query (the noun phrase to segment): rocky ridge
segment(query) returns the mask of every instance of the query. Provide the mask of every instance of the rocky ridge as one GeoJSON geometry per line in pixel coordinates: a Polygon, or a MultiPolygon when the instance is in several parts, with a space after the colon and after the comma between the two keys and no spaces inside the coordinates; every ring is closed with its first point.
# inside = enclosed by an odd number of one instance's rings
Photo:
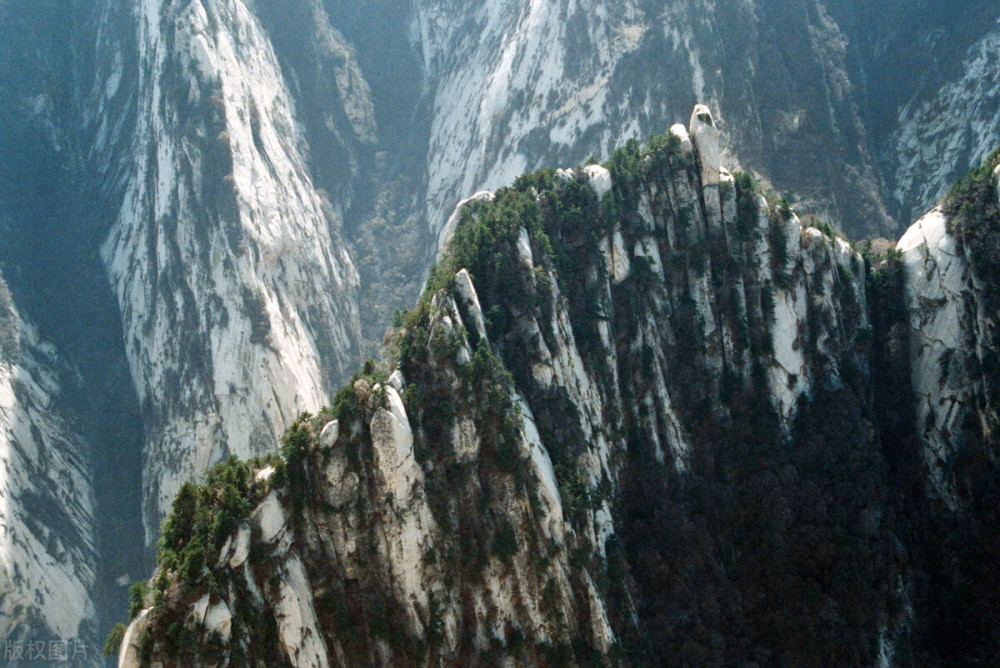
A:
{"type": "Polygon", "coordinates": [[[475,190],[508,184],[522,172],[548,164],[581,162],[589,155],[607,155],[630,138],[640,139],[669,124],[696,103],[711,105],[725,133],[731,162],[759,170],[784,191],[796,192],[817,213],[836,218],[851,233],[887,232],[892,228],[881,199],[864,126],[855,101],[858,92],[850,78],[844,35],[821,1],[796,2],[794,9],[767,2],[673,2],[654,6],[638,1],[584,7],[574,0],[526,5],[497,0],[474,8],[417,3],[414,18],[433,105],[427,165],[427,219],[432,227],[445,220],[454,202],[475,190]],[[776,44],[796,56],[794,64],[772,53],[776,44]],[[821,151],[816,136],[838,137],[821,151]],[[806,160],[814,166],[810,171],[787,168],[806,160]],[[717,45],[726,43],[725,57],[717,45]],[[456,12],[467,20],[452,20],[456,12]]]}
{"type": "MultiPolygon", "coordinates": [[[[643,148],[632,142],[602,165],[522,176],[513,187],[464,203],[420,304],[390,335],[385,365],[371,363],[337,397],[333,410],[298,420],[284,438],[284,461],[229,462],[196,495],[187,530],[166,535],[150,608],[132,623],[121,653],[122,666],[138,660],[231,662],[252,659],[344,665],[361,656],[380,665],[423,665],[429,661],[630,664],[668,655],[690,661],[807,661],[820,655],[853,664],[907,662],[925,651],[920,608],[932,600],[912,598],[908,579],[925,565],[904,546],[912,531],[893,501],[888,445],[870,401],[881,392],[870,359],[882,355],[880,324],[869,320],[869,274],[878,256],[864,260],[844,241],[802,224],[782,202],[768,204],[745,174],[732,175],[715,160],[718,134],[708,108],[698,107],[688,128],[678,125],[643,148]],[[231,528],[211,535],[197,508],[230,503],[226,484],[241,486],[250,503],[235,513],[231,528]],[[812,644],[776,645],[775,635],[801,626],[807,624],[812,644]],[[194,541],[204,550],[204,564],[186,569],[194,541]],[[261,619],[269,630],[250,641],[261,619]]],[[[934,288],[912,280],[908,291],[893,293],[915,316],[934,288]]],[[[919,416],[926,374],[920,345],[913,345],[912,381],[919,416]]],[[[943,263],[937,268],[946,285],[962,267],[943,263]]],[[[939,484],[930,458],[923,477],[931,490],[939,484]]],[[[908,242],[902,245],[908,276],[914,271],[908,242]]]]}
{"type": "MultiPolygon", "coordinates": [[[[151,546],[173,491],[232,452],[248,457],[271,449],[285,425],[302,409],[317,410],[352,368],[363,337],[376,342],[395,305],[409,305],[430,254],[430,232],[468,192],[506,185],[522,171],[548,164],[573,164],[665,127],[699,101],[712,103],[724,161],[760,172],[777,188],[803,198],[798,207],[829,214],[851,232],[891,229],[886,210],[900,222],[925,209],[995,138],[995,6],[982,0],[955,5],[924,0],[879,11],[852,1],[669,3],[624,2],[585,11],[579,3],[413,6],[412,15],[376,1],[363,10],[340,0],[110,3],[8,0],[0,5],[0,105],[7,120],[0,134],[5,159],[0,175],[4,273],[18,297],[18,310],[57,351],[64,367],[81,370],[82,383],[63,381],[60,411],[80,417],[99,501],[140,506],[111,485],[140,475],[138,465],[118,466],[114,456],[145,458],[142,510],[146,543],[151,546]],[[358,294],[366,299],[364,334],[358,326],[358,294]],[[887,67],[905,50],[906,67],[887,67]],[[107,363],[87,369],[90,359],[107,355],[107,363]]],[[[117,524],[121,508],[96,513],[104,534],[99,588],[135,570],[136,541],[117,524]]],[[[785,412],[808,382],[797,372],[794,339],[782,352],[786,381],[785,412]]],[[[607,237],[607,257],[625,273],[633,267],[627,231],[607,237]]],[[[70,444],[65,459],[87,450],[70,444]]],[[[66,533],[90,534],[84,524],[66,533]]]]}
{"type": "Polygon", "coordinates": [[[995,227],[997,219],[996,201],[1000,200],[1000,170],[994,153],[978,176],[973,176],[951,193],[945,203],[915,223],[897,245],[907,268],[907,298],[912,326],[911,347],[914,393],[917,400],[916,429],[923,442],[923,454],[937,494],[953,509],[959,509],[966,500],[955,462],[982,448],[983,454],[993,459],[998,423],[996,394],[997,378],[998,326],[995,283],[996,254],[995,230],[979,238],[956,226],[961,218],[982,217],[971,222],[979,228],[995,227]],[[978,186],[990,208],[963,210],[965,193],[978,186]]]}
{"type": "Polygon", "coordinates": [[[987,152],[1000,143],[1000,82],[994,74],[1000,47],[1000,29],[994,29],[971,47],[961,65],[961,76],[945,84],[926,99],[914,100],[899,112],[899,124],[891,139],[896,151],[893,157],[896,170],[892,177],[895,187],[892,199],[908,213],[913,207],[935,201],[944,194],[949,186],[967,167],[977,165],[985,159],[987,152]]]}

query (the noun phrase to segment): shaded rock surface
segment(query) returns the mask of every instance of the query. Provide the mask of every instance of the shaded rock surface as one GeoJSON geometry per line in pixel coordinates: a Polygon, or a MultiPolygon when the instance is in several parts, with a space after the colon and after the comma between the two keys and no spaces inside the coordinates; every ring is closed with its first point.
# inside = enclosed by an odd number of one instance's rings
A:
{"type": "MultiPolygon", "coordinates": [[[[694,243],[725,237],[732,177],[722,166],[753,168],[808,212],[832,218],[849,232],[890,232],[928,206],[996,137],[996,5],[981,0],[955,5],[926,0],[881,7],[853,0],[598,3],[586,8],[573,0],[549,3],[412,4],[404,11],[388,0],[360,4],[343,0],[109,3],[9,0],[0,4],[0,155],[0,258],[23,319],[55,346],[63,365],[58,412],[77,415],[81,446],[66,445],[67,462],[83,451],[93,477],[99,570],[92,596],[108,622],[120,592],[115,584],[145,570],[140,542],[151,552],[169,501],[185,480],[202,480],[206,469],[234,452],[246,458],[272,449],[281,430],[301,410],[319,410],[365,350],[374,350],[394,310],[412,305],[431,259],[440,227],[468,193],[506,186],[521,172],[547,164],[575,164],[667,126],[697,103],[709,104],[720,140],[718,161],[699,132],[677,132],[683,150],[700,152],[698,187],[677,183],[677,201],[702,206],[707,234],[681,222],[698,214],[680,209],[677,236],[694,243]]],[[[627,227],[597,235],[613,293],[646,269],[673,281],[677,274],[657,235],[630,233],[627,227]]],[[[799,396],[816,382],[798,336],[777,327],[770,389],[787,424],[799,396]]],[[[741,325],[707,321],[692,328],[717,343],[705,367],[746,377],[739,344],[741,325]]],[[[800,321],[814,300],[810,289],[774,289],[776,317],[784,324],[800,321]]],[[[540,351],[529,372],[543,384],[559,384],[558,367],[540,351]]],[[[788,222],[785,242],[789,272],[811,260],[796,257],[797,227],[788,222]]],[[[700,318],[716,312],[703,287],[689,290],[700,318]]],[[[670,433],[685,431],[673,400],[659,420],[670,433]]],[[[590,175],[600,194],[616,185],[597,169],[590,175]]],[[[617,348],[613,326],[595,329],[604,346],[617,348]]],[[[665,462],[686,449],[661,442],[665,462]]],[[[61,538],[92,531],[82,524],[61,538]]],[[[535,319],[544,335],[549,318],[535,319]]]]}
{"type": "MultiPolygon", "coordinates": [[[[879,393],[871,363],[882,355],[870,316],[868,263],[843,240],[802,224],[790,210],[769,205],[747,176],[720,169],[718,183],[705,183],[699,152],[679,129],[644,146],[628,144],[605,165],[612,186],[602,192],[592,170],[541,171],[463,207],[419,306],[388,337],[384,365],[371,365],[338,395],[332,411],[300,418],[284,438],[285,462],[246,492],[258,504],[230,529],[203,542],[208,570],[183,570],[200,529],[177,540],[177,557],[161,558],[145,650],[164,662],[271,660],[314,665],[462,663],[641,665],[666,656],[697,663],[833,661],[854,664],[912,660],[922,649],[912,632],[930,599],[911,600],[911,583],[919,558],[906,552],[912,529],[900,518],[872,396],[879,393]],[[206,632],[198,603],[208,590],[234,615],[226,639],[206,632]],[[250,558],[227,556],[244,535],[250,538],[250,558]],[[608,254],[624,256],[617,271],[608,254]]],[[[202,497],[209,505],[227,497],[222,474],[202,497]]],[[[923,468],[928,489],[935,485],[931,467],[923,468]]],[[[249,463],[246,481],[265,466],[249,463]]]]}
{"type": "MultiPolygon", "coordinates": [[[[93,595],[97,573],[97,537],[92,472],[88,464],[89,444],[75,427],[74,416],[60,407],[66,364],[53,344],[40,338],[37,328],[16,310],[5,282],[0,276],[0,637],[24,649],[29,642],[54,640],[86,643],[91,649],[98,638],[98,619],[93,595]]],[[[98,660],[90,649],[92,662],[98,660]]]]}
{"type": "Polygon", "coordinates": [[[994,177],[988,169],[910,229],[893,252],[864,245],[864,258],[843,240],[803,224],[783,205],[770,206],[746,173],[706,175],[698,128],[676,128],[644,147],[630,142],[602,168],[534,172],[488,197],[473,198],[456,212],[448,244],[417,308],[387,335],[385,362],[367,366],[319,417],[301,416],[283,439],[284,462],[228,463],[247,472],[210,474],[202,503],[227,505],[226,480],[257,480],[244,493],[258,504],[223,533],[167,534],[175,556],[162,556],[150,613],[132,625],[150,629],[141,650],[162,663],[274,661],[314,665],[424,665],[436,662],[482,665],[758,663],[881,665],[936,664],[987,656],[990,652],[993,581],[983,569],[1000,547],[991,539],[989,501],[997,495],[994,381],[980,379],[996,350],[997,313],[988,304],[996,288],[983,274],[996,231],[977,236],[983,217],[1000,215],[994,177]],[[212,604],[234,612],[227,635],[209,633],[204,591],[212,604]],[[950,613],[963,618],[962,649],[942,639],[950,613]],[[958,614],[962,593],[945,584],[958,575],[978,590],[958,614]],[[978,192],[987,208],[945,216],[978,192]],[[185,570],[195,544],[211,570],[185,570]],[[250,540],[249,557],[230,546],[250,540]]]}

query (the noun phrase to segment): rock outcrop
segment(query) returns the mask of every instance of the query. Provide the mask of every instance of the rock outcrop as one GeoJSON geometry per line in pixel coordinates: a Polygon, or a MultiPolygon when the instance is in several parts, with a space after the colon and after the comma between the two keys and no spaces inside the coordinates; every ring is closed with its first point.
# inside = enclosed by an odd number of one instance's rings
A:
{"type": "Polygon", "coordinates": [[[902,223],[908,223],[943,196],[956,178],[970,168],[979,165],[993,148],[1000,145],[1000,82],[995,75],[997,58],[1000,51],[1000,33],[995,16],[989,17],[990,10],[973,3],[966,11],[981,14],[979,20],[963,17],[978,30],[967,35],[952,31],[940,35],[940,18],[927,27],[925,36],[911,40],[916,44],[924,44],[925,58],[934,57],[935,61],[923,82],[899,108],[891,111],[894,116],[883,154],[887,165],[890,211],[902,223]],[[966,49],[960,46],[971,40],[966,49]]]}
{"type": "Polygon", "coordinates": [[[710,110],[705,105],[699,104],[693,110],[689,126],[689,135],[698,152],[701,170],[701,181],[704,186],[718,185],[720,176],[720,147],[719,143],[720,133],[716,126],[710,110]]]}
{"type": "Polygon", "coordinates": [[[982,448],[991,460],[998,456],[997,379],[1000,318],[996,303],[996,261],[998,229],[975,235],[955,229],[958,215],[973,219],[964,224],[990,227],[996,224],[996,203],[1000,198],[1000,167],[991,168],[972,180],[985,190],[986,203],[993,202],[993,212],[971,205],[971,212],[961,210],[968,202],[954,203],[963,196],[963,188],[950,195],[946,203],[917,221],[897,243],[907,267],[907,301],[912,327],[911,346],[913,391],[916,399],[916,429],[935,492],[953,510],[959,510],[968,500],[958,487],[964,486],[955,463],[982,448]],[[977,221],[976,216],[991,217],[977,221]]]}
{"type": "MultiPolygon", "coordinates": [[[[185,480],[202,480],[206,469],[234,452],[246,458],[272,449],[283,427],[302,409],[317,410],[366,352],[374,350],[394,310],[414,302],[442,223],[468,193],[507,186],[523,171],[550,164],[576,164],[667,126],[698,102],[712,106],[712,123],[674,131],[684,155],[696,155],[697,186],[676,180],[677,228],[599,230],[597,249],[610,275],[610,295],[647,270],[674,281],[680,276],[657,235],[666,234],[730,250],[732,177],[722,166],[752,168],[804,210],[831,216],[852,234],[891,233],[915,211],[925,211],[949,183],[996,140],[995,5],[983,0],[952,7],[930,2],[876,8],[856,0],[670,2],[657,7],[635,0],[584,8],[575,0],[528,4],[498,0],[472,5],[415,2],[403,11],[387,0],[360,5],[342,0],[143,2],[10,0],[0,3],[0,212],[0,264],[19,297],[19,311],[80,381],[64,382],[57,409],[79,418],[78,432],[94,482],[101,556],[96,597],[106,619],[114,615],[115,581],[142,568],[137,530],[151,552],[169,500],[185,480]],[[141,521],[133,500],[143,475],[141,521]]],[[[798,401],[817,380],[799,336],[781,327],[810,317],[813,301],[837,300],[807,290],[775,288],[775,363],[763,369],[787,427],[798,401]]],[[[717,344],[705,365],[746,377],[739,322],[692,323],[717,344]]],[[[582,174],[567,170],[569,184],[583,175],[602,197],[614,200],[617,181],[591,165],[582,174]]],[[[789,272],[808,272],[813,252],[796,258],[798,226],[785,219],[789,272]]],[[[718,313],[700,276],[688,294],[700,319],[718,313]]],[[[683,419],[674,405],[658,419],[666,432],[682,434],[683,419]]],[[[531,371],[548,384],[557,377],[541,351],[531,371]]],[[[526,229],[519,258],[537,264],[540,252],[526,229]]],[[[679,436],[661,447],[664,460],[683,459],[679,436]]],[[[616,348],[613,326],[595,329],[603,346],[616,348]]],[[[651,221],[659,193],[647,197],[651,221]]],[[[805,245],[829,243],[809,233],[805,245]]]]}
{"type": "Polygon", "coordinates": [[[452,217],[447,243],[417,308],[387,334],[384,362],[371,362],[337,395],[333,409],[300,417],[282,439],[284,460],[231,461],[179,496],[167,526],[149,609],[130,626],[121,666],[138,656],[167,663],[273,661],[312,665],[553,664],[633,665],[671,656],[670,662],[889,665],[947,660],[940,609],[959,615],[969,630],[965,656],[983,657],[995,635],[987,627],[994,590],[982,568],[1000,549],[989,536],[996,455],[998,333],[995,218],[1000,216],[995,161],[968,178],[889,250],[866,243],[864,260],[847,242],[817,227],[805,227],[783,201],[770,205],[749,176],[713,163],[716,137],[705,110],[696,110],[688,130],[679,125],[642,147],[632,141],[601,166],[532,172],[508,188],[466,200],[452,217]]]}
{"type": "Polygon", "coordinates": [[[896,246],[904,254],[908,274],[907,293],[913,325],[911,344],[913,359],[913,389],[917,402],[917,430],[924,442],[924,454],[936,491],[951,507],[957,507],[957,501],[944,472],[948,462],[963,445],[958,437],[969,411],[975,411],[975,398],[981,394],[980,380],[970,374],[970,357],[976,352],[969,344],[969,332],[965,325],[970,320],[965,297],[971,292],[969,266],[958,249],[955,238],[947,234],[945,216],[939,208],[915,223],[896,246]]]}
{"type": "Polygon", "coordinates": [[[893,550],[883,491],[877,485],[877,441],[861,409],[867,390],[869,342],[864,261],[843,241],[802,225],[790,211],[770,207],[746,175],[731,176],[720,166],[715,184],[700,180],[707,161],[679,129],[644,148],[632,143],[603,167],[528,174],[513,187],[465,203],[419,306],[388,336],[385,366],[371,364],[337,395],[333,410],[300,418],[283,438],[285,461],[231,462],[209,476],[209,486],[176,501],[147,614],[132,627],[146,626],[145,656],[167,663],[277,661],[314,665],[421,665],[430,660],[474,665],[631,662],[672,651],[722,662],[741,656],[775,657],[757,617],[781,628],[808,620],[814,644],[789,647],[780,656],[806,662],[817,646],[845,661],[874,662],[879,638],[896,638],[901,622],[887,612],[899,572],[885,556],[893,550]],[[798,545],[768,542],[733,552],[743,511],[770,516],[780,504],[785,529],[823,552],[846,540],[835,583],[817,575],[798,545]],[[199,601],[207,599],[233,613],[229,636],[209,633],[199,601]],[[663,605],[692,606],[700,626],[689,633],[657,616],[663,605]],[[234,521],[218,533],[196,519],[210,509],[234,521]],[[847,627],[823,622],[816,604],[852,621],[847,627]],[[771,593],[771,576],[799,583],[784,593],[771,593]],[[662,570],[677,557],[689,564],[681,573],[662,570]],[[817,587],[819,604],[794,592],[817,587]],[[756,574],[736,583],[730,573],[745,569],[756,574]],[[230,506],[240,494],[255,506],[230,506]],[[203,554],[206,569],[186,567],[203,554]],[[686,522],[710,523],[696,532],[686,522]]]}

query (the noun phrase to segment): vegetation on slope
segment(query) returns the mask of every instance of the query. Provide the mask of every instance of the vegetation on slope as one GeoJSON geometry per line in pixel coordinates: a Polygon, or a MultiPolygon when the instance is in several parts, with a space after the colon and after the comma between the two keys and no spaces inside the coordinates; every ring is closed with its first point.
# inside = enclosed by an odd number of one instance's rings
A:
{"type": "MultiPolygon", "coordinates": [[[[992,609],[975,588],[992,581],[969,551],[996,554],[979,511],[965,525],[931,512],[924,492],[912,416],[903,266],[899,253],[868,243],[865,267],[818,266],[835,277],[831,296],[819,282],[807,285],[809,306],[798,343],[816,366],[824,333],[840,331],[836,382],[818,381],[812,396],[801,399],[794,424],[787,433],[768,397],[776,301],[807,278],[787,258],[785,230],[792,215],[786,202],[771,202],[766,220],[758,219],[759,189],[746,173],[720,188],[732,235],[685,233],[705,223],[705,201],[683,207],[678,193],[697,171],[674,135],[626,145],[608,161],[614,190],[600,200],[579,169],[570,178],[547,169],[523,176],[490,201],[468,204],[414,311],[398,315],[386,340],[386,363],[366,365],[319,418],[302,417],[284,437],[283,459],[246,465],[232,460],[210,473],[205,486],[185,486],[164,531],[153,596],[157,635],[172,657],[194,657],[193,635],[168,609],[235,583],[219,583],[209,568],[224,540],[268,491],[277,488],[297,513],[324,507],[314,476],[327,452],[317,449],[317,435],[328,419],[337,418],[353,469],[363,478],[372,452],[365,421],[368,394],[397,367],[408,381],[403,394],[431,511],[449,540],[448,549],[424,555],[467,606],[488,565],[528,556],[542,572],[560,552],[504,509],[520,503],[529,519],[539,514],[538,483],[519,447],[522,418],[514,393],[524,396],[555,467],[565,518],[576,529],[565,548],[577,583],[592,577],[607,605],[619,643],[612,658],[589,648],[582,625],[561,645],[538,646],[513,627],[487,650],[473,646],[471,631],[459,642],[458,661],[488,664],[504,656],[552,665],[651,664],[861,665],[876,662],[880,633],[896,635],[898,656],[933,663],[946,656],[977,657],[983,641],[960,649],[943,636],[945,615],[981,631],[992,616],[962,610],[963,601],[980,611],[992,609]],[[547,347],[561,345],[553,322],[565,308],[587,372],[598,381],[607,439],[626,445],[596,486],[583,473],[585,455],[595,447],[583,434],[581,410],[563,387],[536,382],[527,352],[535,345],[523,322],[533,318],[547,347]],[[644,400],[660,381],[666,385],[692,453],[685,468],[672,467],[655,448],[656,413],[644,400]],[[721,326],[734,333],[735,359],[726,361],[721,379],[708,361],[700,314],[691,294],[702,280],[712,287],[721,326]],[[664,261],[660,276],[645,258],[631,252],[628,275],[612,283],[603,245],[617,230],[627,250],[652,237],[664,261]],[[483,307],[487,338],[480,339],[456,290],[455,274],[468,269],[483,307]],[[928,606],[940,605],[942,618],[915,621],[909,641],[906,574],[911,569],[926,578],[912,593],[928,606]],[[453,429],[461,418],[471,418],[483,440],[475,461],[459,459],[452,448],[453,429]],[[609,501],[618,531],[601,551],[586,538],[589,521],[609,501]],[[942,544],[960,565],[952,569],[929,547],[906,552],[896,538],[923,546],[942,544]],[[444,325],[448,300],[457,303],[466,327],[444,325]],[[772,280],[765,280],[755,254],[766,239],[772,280]],[[871,325],[866,325],[857,272],[864,272],[871,325]],[[964,584],[948,594],[943,578],[959,573],[964,584]],[[523,265],[522,230],[526,232],[534,266],[523,265]],[[277,469],[268,481],[256,481],[255,472],[267,464],[277,469]],[[740,377],[739,355],[749,359],[750,378],[740,377]],[[640,211],[652,202],[653,228],[640,211]]],[[[399,664],[423,665],[443,657],[441,630],[431,622],[422,638],[400,634],[401,617],[372,563],[359,584],[349,591],[323,563],[310,567],[310,582],[326,593],[318,611],[325,630],[356,656],[374,656],[362,631],[391,647],[399,664]]],[[[971,249],[976,272],[991,271],[993,235],[978,226],[997,212],[983,185],[985,170],[956,188],[949,201],[956,236],[971,249]]],[[[230,645],[259,659],[280,660],[272,621],[244,609],[230,645]],[[248,630],[262,624],[263,632],[251,642],[248,630]]],[[[376,502],[361,485],[356,503],[361,510],[376,502]]],[[[832,230],[819,224],[818,245],[832,244],[832,230]]],[[[223,649],[209,641],[199,656],[215,656],[223,649]]],[[[818,365],[808,373],[827,379],[831,370],[818,365]]],[[[368,526],[360,526],[357,537],[366,546],[368,526]]]]}
{"type": "MultiPolygon", "coordinates": [[[[467,207],[443,264],[445,277],[463,266],[473,275],[493,342],[532,409],[558,472],[567,508],[586,507],[611,494],[620,532],[607,547],[606,584],[625,660],[637,666],[661,661],[671,665],[725,663],[755,660],[763,665],[809,663],[822,657],[849,664],[873,661],[878,627],[902,608],[891,589],[896,572],[887,522],[882,521],[884,466],[870,421],[862,414],[867,389],[856,372],[857,382],[801,406],[799,423],[790,440],[784,436],[762,390],[770,346],[766,329],[777,290],[787,289],[797,278],[786,272],[784,225],[791,215],[786,203],[775,202],[768,229],[775,283],[755,286],[762,308],[741,322],[737,305],[742,297],[728,291],[748,274],[758,236],[756,187],[749,175],[736,175],[736,248],[710,237],[694,248],[679,240],[671,248],[663,231],[647,230],[639,215],[640,202],[651,190],[673,192],[674,182],[691,176],[677,137],[655,137],[645,148],[632,141],[606,163],[613,176],[614,191],[600,202],[581,174],[565,182],[548,169],[524,176],[490,202],[467,207]],[[577,407],[557,391],[542,390],[532,379],[517,318],[526,312],[537,319],[546,342],[552,346],[551,313],[556,307],[547,280],[554,280],[567,306],[580,352],[608,396],[606,419],[628,442],[620,486],[586,489],[575,478],[580,455],[590,446],[579,433],[577,407]],[[707,366],[694,304],[684,299],[691,281],[706,275],[726,302],[722,309],[754,359],[756,384],[720,383],[707,366]],[[662,355],[668,362],[670,387],[695,452],[689,471],[679,473],[654,458],[641,397],[653,383],[654,360],[662,355]],[[643,234],[658,235],[667,275],[659,279],[639,257],[630,257],[632,272],[605,297],[608,269],[599,243],[620,227],[627,248],[643,234]],[[663,302],[671,303],[660,324],[685,333],[666,349],[658,340],[637,349],[629,343],[643,336],[643,315],[663,302]],[[528,231],[539,281],[518,270],[516,244],[521,229],[528,231]],[[608,350],[599,333],[599,322],[608,322],[617,350],[608,350]],[[618,407],[611,399],[612,376],[618,376],[625,402],[618,407]],[[630,605],[639,611],[639,629],[627,623],[630,605]],[[607,366],[617,356],[617,369],[607,366]]],[[[703,211],[673,207],[654,214],[680,231],[703,224],[703,211]]],[[[853,305],[854,324],[861,317],[860,304],[845,287],[840,303],[853,305]]],[[[568,511],[568,518],[581,523],[588,515],[568,511]]],[[[811,329],[822,328],[822,313],[811,329]]]]}
{"type": "MultiPolygon", "coordinates": [[[[992,662],[998,644],[1000,581],[993,566],[1000,557],[1000,546],[995,529],[998,522],[1000,479],[995,461],[995,437],[981,432],[980,420],[969,420],[965,435],[954,434],[964,442],[949,470],[966,505],[958,512],[948,509],[929,493],[920,435],[916,433],[915,402],[911,385],[910,317],[905,290],[907,274],[902,255],[886,242],[869,242],[862,250],[866,257],[869,306],[873,328],[872,383],[877,390],[872,397],[873,411],[889,472],[887,484],[892,493],[900,560],[913,617],[908,622],[909,631],[901,650],[915,666],[980,665],[992,662]]],[[[991,178],[999,157],[995,154],[953,187],[943,203],[949,229],[970,261],[980,294],[966,301],[966,307],[991,309],[996,314],[1000,237],[996,189],[991,178]]],[[[994,341],[980,340],[981,366],[987,387],[998,379],[997,370],[988,371],[996,347],[996,315],[983,314],[995,327],[984,332],[994,341]]],[[[983,398],[995,407],[997,399],[983,398]]]]}
{"type": "MultiPolygon", "coordinates": [[[[192,602],[206,594],[216,600],[230,586],[212,566],[217,563],[221,549],[269,491],[287,485],[284,460],[276,454],[247,462],[232,457],[208,471],[204,484],[185,483],[178,492],[163,528],[157,555],[157,572],[149,588],[142,582],[130,589],[129,620],[134,619],[144,607],[151,604],[153,608],[152,622],[146,629],[140,643],[144,651],[143,661],[149,661],[155,640],[160,658],[176,661],[180,665],[221,660],[228,651],[220,637],[207,635],[201,627],[192,628],[185,618],[187,611],[183,604],[192,602]],[[275,469],[267,480],[258,480],[256,473],[269,467],[275,469]]],[[[235,638],[254,639],[264,648],[276,636],[273,621],[262,619],[249,610],[234,618],[232,631],[235,638]]],[[[113,644],[110,637],[105,652],[113,644]]]]}
{"type": "MultiPolygon", "coordinates": [[[[1000,250],[1000,200],[998,196],[998,185],[994,179],[994,172],[1000,164],[1000,148],[991,154],[980,167],[972,169],[964,178],[952,187],[944,201],[944,209],[948,224],[948,231],[954,235],[964,249],[983,295],[981,307],[989,318],[1000,311],[1000,250]]],[[[982,375],[986,384],[990,403],[995,406],[1000,402],[1000,324],[987,332],[988,339],[982,347],[982,375]]]]}
{"type": "Polygon", "coordinates": [[[993,290],[1000,290],[995,283],[987,280],[1000,275],[1000,204],[998,200],[997,187],[993,177],[994,171],[1000,164],[1000,149],[988,156],[982,166],[973,169],[961,180],[952,187],[944,201],[944,209],[948,222],[948,231],[958,239],[967,250],[976,274],[993,290]]]}

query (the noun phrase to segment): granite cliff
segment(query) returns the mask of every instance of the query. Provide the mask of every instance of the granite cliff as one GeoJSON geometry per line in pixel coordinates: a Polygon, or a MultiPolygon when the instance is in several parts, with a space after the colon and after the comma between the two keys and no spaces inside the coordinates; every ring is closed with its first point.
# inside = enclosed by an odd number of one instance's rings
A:
{"type": "MultiPolygon", "coordinates": [[[[706,232],[673,233],[718,265],[733,190],[749,192],[708,160],[753,174],[765,189],[786,194],[806,227],[786,222],[787,253],[768,235],[772,255],[829,274],[824,261],[793,258],[820,242],[810,226],[825,218],[853,236],[896,236],[997,142],[996,3],[915,0],[883,6],[856,0],[774,0],[450,3],[328,0],[150,0],[142,2],[2,0],[0,10],[0,267],[10,298],[3,305],[14,345],[0,349],[4,380],[4,535],[21,537],[0,546],[3,562],[16,572],[3,582],[2,638],[101,637],[119,613],[125,583],[147,572],[171,499],[185,482],[203,482],[208,469],[234,455],[246,459],[275,452],[283,430],[302,411],[318,412],[367,353],[373,354],[394,311],[414,304],[459,199],[507,187],[522,173],[550,165],[574,165],[665,129],[699,102],[711,105],[713,131],[691,128],[690,139],[702,156],[696,184],[675,184],[678,222],[704,215],[706,232]],[[50,605],[54,576],[64,578],[68,613],[55,614],[50,605]],[[37,473],[44,465],[66,485],[54,487],[37,473]]],[[[785,326],[813,313],[813,283],[782,286],[781,262],[754,260],[744,247],[745,262],[652,295],[639,353],[655,375],[700,378],[645,349],[701,331],[710,354],[683,353],[718,377],[698,391],[705,402],[754,373],[755,355],[767,349],[763,375],[786,436],[794,431],[797,399],[826,377],[785,326]],[[747,354],[741,321],[707,276],[774,297],[776,324],[755,321],[753,299],[744,306],[748,331],[772,331],[747,354]]],[[[658,459],[689,467],[693,443],[682,400],[652,382],[635,391],[615,366],[628,358],[609,323],[596,328],[605,354],[566,312],[589,356],[612,359],[571,401],[625,407],[637,392],[650,415],[629,418],[648,432],[658,459]]],[[[922,386],[921,429],[931,424],[931,462],[939,495],[959,511],[963,486],[951,438],[957,427],[994,421],[960,386],[974,375],[952,364],[942,387],[922,386]],[[929,410],[942,397],[959,408],[929,410]]],[[[607,295],[586,282],[593,311],[609,318],[647,261],[676,285],[676,267],[651,252],[668,223],[647,234],[626,220],[620,232],[594,230],[613,276],[607,295]]],[[[964,299],[934,315],[982,318],[990,303],[964,299]]],[[[589,417],[580,435],[619,449],[600,418],[589,417]]],[[[550,268],[556,285],[599,270],[591,263],[550,268]]],[[[832,336],[818,344],[829,368],[844,355],[846,343],[832,336]]],[[[940,288],[925,286],[932,301],[968,285],[951,276],[940,288]]],[[[885,312],[869,309],[874,341],[900,342],[876,323],[885,312]]],[[[611,179],[593,177],[598,191],[626,187],[610,164],[611,179]]],[[[963,337],[965,332],[927,320],[921,331],[963,337]]],[[[875,356],[880,368],[903,369],[903,356],[875,356]]],[[[845,318],[839,293],[817,299],[845,318]]],[[[927,247],[950,249],[937,223],[927,247]]],[[[548,365],[545,350],[525,344],[535,364],[548,365]]],[[[991,357],[977,350],[960,363],[986,365],[991,357]]],[[[627,476],[608,454],[608,480],[627,476]]],[[[534,411],[530,386],[517,387],[534,411]]],[[[479,294],[485,278],[468,269],[479,294]]]]}
{"type": "Polygon", "coordinates": [[[719,161],[719,134],[709,109],[698,106],[688,126],[617,151],[606,165],[529,173],[496,193],[482,193],[462,204],[445,229],[447,242],[416,309],[393,323],[381,362],[370,362],[337,396],[332,409],[299,417],[282,439],[283,459],[232,460],[210,473],[206,487],[185,487],[164,530],[157,572],[124,637],[119,665],[270,662],[298,665],[436,665],[800,664],[900,665],[974,661],[989,655],[996,633],[979,634],[995,613],[993,581],[981,568],[997,550],[987,532],[995,487],[997,316],[989,267],[995,262],[997,186],[992,163],[955,190],[944,206],[913,226],[894,251],[869,242],[857,250],[825,228],[804,226],[783,200],[765,198],[748,174],[730,174],[719,161]],[[965,578],[980,594],[966,600],[969,631],[949,629],[940,615],[960,602],[943,580],[965,578]],[[986,551],[972,555],[962,540],[986,551]]]}

